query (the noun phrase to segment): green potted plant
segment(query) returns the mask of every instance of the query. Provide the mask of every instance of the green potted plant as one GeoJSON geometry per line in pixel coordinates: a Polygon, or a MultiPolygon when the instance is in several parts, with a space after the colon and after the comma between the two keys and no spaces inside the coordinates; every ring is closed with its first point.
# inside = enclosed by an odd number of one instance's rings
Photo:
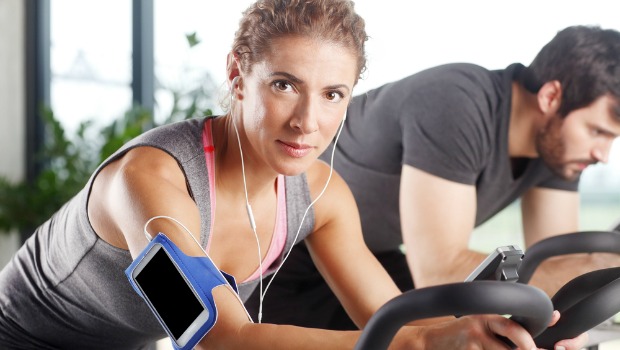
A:
{"type": "MultiPolygon", "coordinates": [[[[0,234],[16,230],[26,236],[31,234],[32,230],[44,222],[66,202],[83,188],[89,177],[99,164],[129,140],[152,127],[179,120],[212,114],[212,110],[206,105],[214,100],[214,85],[208,78],[186,89],[166,89],[172,96],[172,107],[168,116],[158,124],[150,111],[135,105],[123,115],[106,126],[97,130],[95,124],[91,121],[81,122],[74,136],[69,136],[50,108],[44,109],[42,114],[45,130],[45,140],[43,148],[37,156],[43,167],[32,183],[24,181],[12,182],[0,174],[0,234]]],[[[193,47],[200,42],[194,33],[186,35],[189,46],[193,47]]]]}

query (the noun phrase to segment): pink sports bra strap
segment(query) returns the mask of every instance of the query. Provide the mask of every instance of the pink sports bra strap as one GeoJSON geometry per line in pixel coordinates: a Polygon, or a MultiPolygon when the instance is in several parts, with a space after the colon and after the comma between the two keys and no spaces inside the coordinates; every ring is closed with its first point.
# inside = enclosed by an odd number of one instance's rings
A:
{"type": "MultiPolygon", "coordinates": [[[[277,182],[277,197],[276,220],[272,241],[262,264],[263,268],[263,275],[282,253],[285,246],[287,234],[286,190],[285,187],[285,180],[283,175],[278,175],[277,182]]],[[[216,195],[215,186],[215,152],[212,129],[212,118],[209,118],[205,121],[202,136],[204,153],[208,175],[211,207],[211,227],[205,251],[209,252],[209,250],[213,235],[213,228],[215,224],[216,195]]],[[[260,273],[259,268],[248,278],[244,282],[250,281],[259,278],[260,273]]]]}
{"type": "Polygon", "coordinates": [[[210,246],[211,240],[213,236],[213,230],[215,223],[216,202],[215,181],[215,152],[212,133],[212,118],[209,118],[205,121],[202,136],[204,153],[206,162],[206,166],[209,179],[209,190],[211,213],[210,217],[211,221],[209,236],[205,249],[208,253],[210,246]]]}

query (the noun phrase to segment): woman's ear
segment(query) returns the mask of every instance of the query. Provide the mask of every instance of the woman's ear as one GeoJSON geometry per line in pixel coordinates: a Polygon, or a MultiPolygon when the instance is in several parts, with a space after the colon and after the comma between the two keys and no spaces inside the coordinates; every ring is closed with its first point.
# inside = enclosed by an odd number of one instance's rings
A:
{"type": "Polygon", "coordinates": [[[227,70],[229,85],[229,92],[232,98],[236,98],[236,93],[235,89],[241,86],[241,77],[237,55],[232,52],[230,52],[227,57],[227,70]]]}
{"type": "Polygon", "coordinates": [[[537,96],[539,108],[544,115],[556,115],[560,107],[562,99],[562,88],[561,84],[558,80],[555,80],[544,83],[538,92],[537,96]]]}
{"type": "Polygon", "coordinates": [[[227,56],[227,69],[228,81],[232,81],[235,77],[240,76],[240,66],[239,68],[238,58],[236,54],[232,52],[229,52],[227,56]]]}
{"type": "Polygon", "coordinates": [[[229,93],[233,99],[236,99],[236,93],[235,89],[239,87],[240,87],[241,76],[239,75],[237,76],[236,76],[232,79],[229,93]]]}

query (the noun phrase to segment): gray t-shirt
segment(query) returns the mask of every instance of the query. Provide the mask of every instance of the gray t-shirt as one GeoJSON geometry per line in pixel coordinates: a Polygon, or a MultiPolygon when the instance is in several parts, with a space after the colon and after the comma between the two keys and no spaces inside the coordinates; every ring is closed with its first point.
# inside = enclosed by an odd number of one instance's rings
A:
{"type": "MultiPolygon", "coordinates": [[[[346,122],[338,143],[333,166],[350,186],[359,207],[365,239],[371,250],[379,252],[397,249],[402,242],[399,213],[399,189],[402,166],[406,164],[448,180],[477,186],[477,208],[475,224],[479,225],[507,206],[529,189],[536,186],[575,191],[578,182],[567,182],[555,176],[540,159],[529,159],[520,177],[513,178],[511,161],[508,155],[508,135],[511,101],[511,84],[523,66],[515,63],[503,70],[491,71],[475,65],[460,63],[441,66],[429,69],[354,97],[349,108],[346,122]]],[[[329,162],[331,147],[320,158],[329,162]]],[[[449,216],[437,220],[450,220],[449,216]]]]}
{"type": "MultiPolygon", "coordinates": [[[[133,148],[140,146],[157,147],[167,152],[176,159],[186,178],[188,190],[199,209],[201,217],[201,241],[205,246],[209,236],[211,221],[209,182],[202,142],[203,118],[171,124],[154,129],[129,142],[98,169],[83,190],[79,193],[32,235],[0,273],[0,349],[148,349],[155,340],[165,337],[165,332],[147,305],[132,288],[123,271],[133,262],[129,252],[115,247],[100,239],[90,225],[87,213],[87,201],[93,179],[100,169],[133,148]]],[[[298,237],[294,240],[304,212],[311,202],[305,174],[285,178],[287,221],[288,230],[285,248],[267,272],[271,275],[290,247],[307,236],[314,228],[314,211],[310,210],[298,237]]],[[[239,293],[242,300],[247,300],[259,281],[254,280],[239,284],[239,293]]]]}

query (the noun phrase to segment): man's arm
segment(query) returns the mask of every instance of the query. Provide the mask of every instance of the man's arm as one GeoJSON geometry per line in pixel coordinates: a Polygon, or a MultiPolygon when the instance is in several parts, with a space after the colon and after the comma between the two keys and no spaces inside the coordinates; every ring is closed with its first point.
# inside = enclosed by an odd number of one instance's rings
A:
{"type": "Polygon", "coordinates": [[[475,223],[476,207],[476,186],[461,184],[435,176],[405,164],[402,171],[400,190],[400,213],[403,238],[406,247],[408,263],[417,288],[446,283],[463,281],[486,256],[469,249],[469,242],[475,223]]]}
{"type": "Polygon", "coordinates": [[[522,218],[524,237],[526,247],[529,247],[535,243],[543,239],[560,234],[579,231],[579,196],[578,192],[535,187],[531,189],[523,195],[521,200],[522,218]]]}
{"type": "MultiPolygon", "coordinates": [[[[541,240],[560,234],[576,232],[579,230],[579,196],[577,192],[542,188],[533,188],[524,195],[521,200],[524,237],[527,248],[541,240]]],[[[573,278],[589,271],[620,265],[620,257],[614,254],[599,254],[574,254],[547,259],[539,267],[533,276],[530,283],[542,289],[551,297],[561,287],[573,278]]]]}
{"type": "MultiPolygon", "coordinates": [[[[400,294],[398,288],[364,243],[358,214],[354,198],[344,181],[338,174],[334,173],[323,198],[315,204],[315,231],[305,239],[314,262],[355,323],[363,328],[372,315],[389,300],[400,294]]],[[[421,320],[414,325],[438,323],[424,327],[402,327],[390,344],[390,349],[431,349],[494,348],[503,345],[498,342],[497,335],[507,336],[522,349],[532,349],[534,345],[528,333],[505,318],[497,315],[467,316],[455,320],[450,317],[421,320]]],[[[337,339],[334,334],[324,330],[313,329],[306,333],[302,332],[296,327],[277,326],[291,339],[297,339],[304,344],[309,344],[310,337],[316,337],[312,347],[327,349],[335,346],[336,341],[350,342],[351,338],[337,339]],[[330,340],[329,336],[336,338],[330,340]]],[[[315,198],[324,183],[329,168],[325,165],[308,170],[308,181],[312,197],[315,198]]],[[[583,337],[566,343],[570,348],[578,349],[585,341],[583,337]]],[[[245,325],[245,330],[256,329],[256,325],[245,325]]],[[[256,339],[253,335],[241,338],[256,339]]],[[[301,343],[294,347],[299,348],[301,343]]]]}

